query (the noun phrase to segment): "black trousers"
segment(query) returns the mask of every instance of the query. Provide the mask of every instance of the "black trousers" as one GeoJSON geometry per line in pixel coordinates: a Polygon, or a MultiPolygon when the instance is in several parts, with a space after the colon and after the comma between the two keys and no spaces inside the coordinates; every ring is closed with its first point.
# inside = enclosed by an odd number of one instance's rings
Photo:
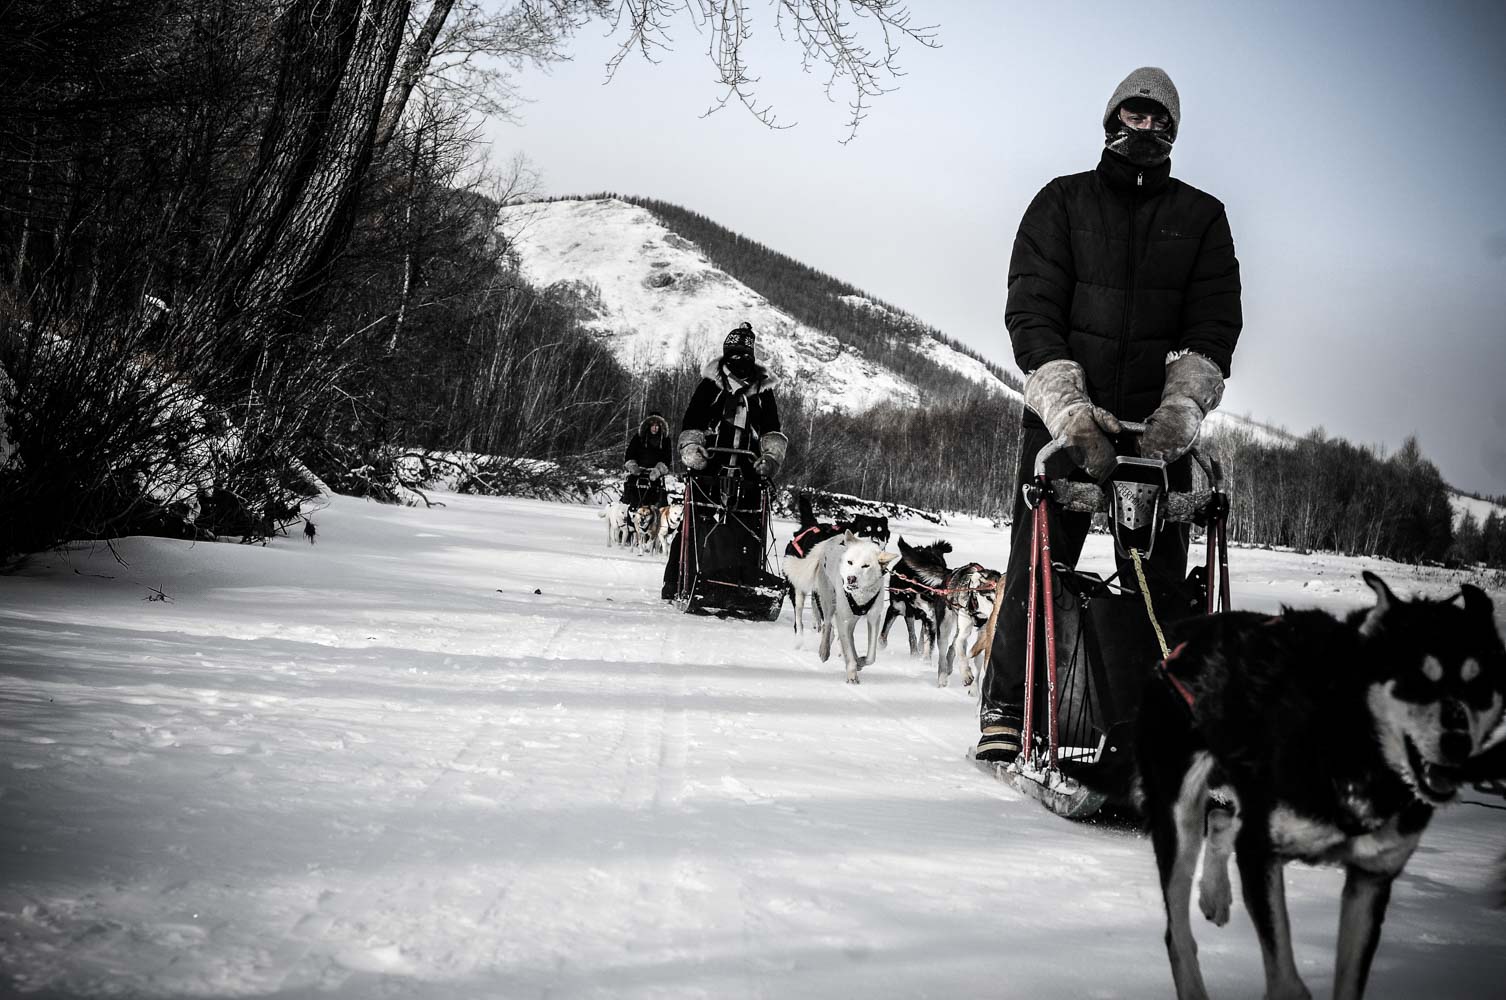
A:
{"type": "MultiPolygon", "coordinates": [[[[980,701],[980,724],[984,727],[1006,721],[1016,725],[1021,719],[1026,668],[1026,641],[1030,624],[1028,611],[1033,523],[1033,514],[1019,487],[1033,480],[1037,452],[1052,440],[1048,430],[1028,412],[1023,422],[1004,596],[980,701]]],[[[1161,584],[1180,585],[1187,572],[1189,526],[1167,522],[1156,536],[1150,560],[1142,560],[1154,595],[1161,584]]],[[[1091,525],[1092,514],[1063,511],[1047,504],[1048,529],[1053,563],[1075,568],[1091,525]]],[[[1167,468],[1169,486],[1172,491],[1189,491],[1192,483],[1191,458],[1185,456],[1167,468]]],[[[1092,481],[1062,452],[1047,461],[1048,476],[1092,481]]],[[[1132,590],[1139,590],[1132,562],[1116,556],[1121,583],[1132,590]]],[[[1037,677],[1045,677],[1044,629],[1037,630],[1037,677]]],[[[1134,437],[1125,433],[1113,442],[1118,454],[1133,455],[1134,437]]],[[[1059,582],[1055,599],[1058,615],[1075,613],[1075,603],[1062,597],[1059,582]]],[[[1058,629],[1058,641],[1066,629],[1058,629]]]]}

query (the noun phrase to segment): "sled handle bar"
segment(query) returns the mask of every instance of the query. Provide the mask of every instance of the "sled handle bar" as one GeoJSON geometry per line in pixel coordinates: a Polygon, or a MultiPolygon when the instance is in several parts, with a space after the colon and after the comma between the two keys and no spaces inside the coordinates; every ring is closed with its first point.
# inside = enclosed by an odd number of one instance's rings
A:
{"type": "MultiPolygon", "coordinates": [[[[1162,516],[1169,521],[1190,523],[1199,519],[1220,494],[1221,472],[1216,462],[1212,462],[1195,445],[1187,452],[1196,461],[1215,488],[1183,492],[1169,492],[1166,496],[1166,506],[1162,516]]],[[[1108,491],[1099,484],[1061,479],[1048,483],[1054,500],[1064,510],[1085,513],[1107,512],[1110,506],[1108,491]]],[[[1036,480],[1045,480],[1045,462],[1064,448],[1064,442],[1053,440],[1039,450],[1035,463],[1036,480]]],[[[1144,434],[1147,425],[1142,422],[1122,421],[1123,430],[1135,434],[1144,434]]]]}
{"type": "MultiPolygon", "coordinates": [[[[1085,513],[1107,512],[1109,508],[1108,496],[1105,490],[1097,484],[1062,480],[1050,483],[1053,501],[1064,510],[1085,513]]],[[[1198,521],[1203,515],[1205,510],[1219,495],[1218,491],[1205,489],[1188,492],[1170,492],[1165,495],[1166,505],[1162,515],[1166,521],[1190,523],[1198,521]]]]}
{"type": "Polygon", "coordinates": [[[756,458],[760,456],[757,453],[748,449],[743,449],[719,447],[709,447],[705,449],[709,453],[717,453],[743,455],[756,458]]]}
{"type": "MultiPolygon", "coordinates": [[[[1188,453],[1200,466],[1210,482],[1217,484],[1221,483],[1221,474],[1217,464],[1204,455],[1197,445],[1197,438],[1188,453]]],[[[1034,467],[1034,474],[1037,479],[1044,478],[1046,461],[1065,448],[1065,442],[1058,440],[1052,440],[1042,447],[1037,454],[1034,467]]],[[[1124,432],[1135,434],[1143,434],[1148,426],[1145,422],[1120,421],[1124,432]]],[[[1088,487],[1095,490],[1100,489],[1096,485],[1079,483],[1074,485],[1088,487]]],[[[1074,510],[1085,510],[1088,508],[1070,507],[1074,510]]],[[[1058,484],[1056,488],[1060,491],[1062,484],[1058,484]]],[[[1106,509],[1100,505],[1097,510],[1106,509]]]]}

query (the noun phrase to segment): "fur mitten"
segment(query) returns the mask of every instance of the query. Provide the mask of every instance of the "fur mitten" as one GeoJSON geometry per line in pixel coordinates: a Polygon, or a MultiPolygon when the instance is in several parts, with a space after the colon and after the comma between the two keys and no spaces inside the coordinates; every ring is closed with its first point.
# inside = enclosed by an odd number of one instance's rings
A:
{"type": "Polygon", "coordinates": [[[706,434],[702,431],[694,430],[685,430],[679,436],[678,443],[681,461],[689,470],[698,471],[705,468],[710,457],[705,447],[706,434]]]}
{"type": "Polygon", "coordinates": [[[764,478],[772,479],[777,476],[783,465],[787,454],[788,444],[788,437],[781,432],[771,431],[760,438],[760,456],[754,463],[755,468],[764,478]]]}
{"type": "Polygon", "coordinates": [[[1141,456],[1172,462],[1184,455],[1196,441],[1202,421],[1220,402],[1224,391],[1224,380],[1218,365],[1202,355],[1190,352],[1178,356],[1168,364],[1161,403],[1146,421],[1147,426],[1137,445],[1141,456]]]}
{"type": "Polygon", "coordinates": [[[1107,435],[1120,433],[1123,427],[1112,413],[1092,403],[1086,392],[1085,376],[1080,365],[1070,360],[1061,359],[1047,363],[1029,374],[1024,384],[1024,403],[1040,417],[1056,441],[1062,443],[1072,460],[1096,479],[1101,479],[1113,469],[1115,456],[1114,448],[1107,435]]]}

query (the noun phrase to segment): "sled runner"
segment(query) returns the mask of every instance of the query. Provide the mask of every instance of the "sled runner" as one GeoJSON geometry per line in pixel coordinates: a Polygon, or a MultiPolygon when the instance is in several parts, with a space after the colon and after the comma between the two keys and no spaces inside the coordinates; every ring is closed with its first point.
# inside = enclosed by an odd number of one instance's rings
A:
{"type": "MultiPolygon", "coordinates": [[[[1048,478],[1045,463],[1060,447],[1052,441],[1036,455],[1034,480],[1023,487],[1033,520],[1026,646],[1027,671],[1021,732],[1022,754],[1010,764],[980,761],[979,765],[1056,813],[1072,819],[1093,815],[1107,803],[1127,804],[1131,791],[1135,718],[1147,670],[1167,653],[1161,624],[1166,620],[1231,608],[1226,541],[1227,500],[1219,464],[1194,449],[1190,454],[1205,474],[1208,488],[1185,493],[1169,491],[1164,461],[1121,456],[1104,485],[1048,478]],[[1069,511],[1107,514],[1117,554],[1135,568],[1135,579],[1113,583],[1092,574],[1052,564],[1046,505],[1069,511]],[[1143,565],[1163,524],[1168,521],[1204,524],[1207,533],[1206,562],[1192,571],[1185,587],[1151,586],[1143,565]]],[[[1125,423],[1126,430],[1140,434],[1144,425],[1125,423]]]]}
{"type": "MultiPolygon", "coordinates": [[[[683,612],[770,622],[778,618],[786,591],[784,580],[772,572],[769,538],[771,488],[765,478],[739,465],[728,465],[716,470],[685,476],[679,576],[674,605],[683,612]]],[[[738,449],[707,448],[708,452],[756,458],[756,453],[738,449]]]]}

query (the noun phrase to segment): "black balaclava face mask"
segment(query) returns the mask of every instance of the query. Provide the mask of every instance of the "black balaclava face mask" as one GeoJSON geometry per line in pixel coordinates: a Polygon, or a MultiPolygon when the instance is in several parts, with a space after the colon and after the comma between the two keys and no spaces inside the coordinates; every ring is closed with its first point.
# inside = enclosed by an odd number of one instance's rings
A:
{"type": "Polygon", "coordinates": [[[754,372],[756,366],[754,354],[739,352],[724,356],[723,362],[728,372],[741,381],[749,381],[754,372]]]}
{"type": "MultiPolygon", "coordinates": [[[[1173,140],[1171,132],[1146,129],[1134,129],[1118,120],[1117,109],[1115,115],[1119,131],[1106,135],[1106,147],[1112,152],[1123,157],[1136,166],[1149,167],[1165,162],[1172,152],[1173,140]]],[[[1131,107],[1131,110],[1149,110],[1153,108],[1164,114],[1166,110],[1154,102],[1146,101],[1150,108],[1131,107]]],[[[1124,105],[1130,105],[1132,101],[1125,101],[1124,105]]]]}

